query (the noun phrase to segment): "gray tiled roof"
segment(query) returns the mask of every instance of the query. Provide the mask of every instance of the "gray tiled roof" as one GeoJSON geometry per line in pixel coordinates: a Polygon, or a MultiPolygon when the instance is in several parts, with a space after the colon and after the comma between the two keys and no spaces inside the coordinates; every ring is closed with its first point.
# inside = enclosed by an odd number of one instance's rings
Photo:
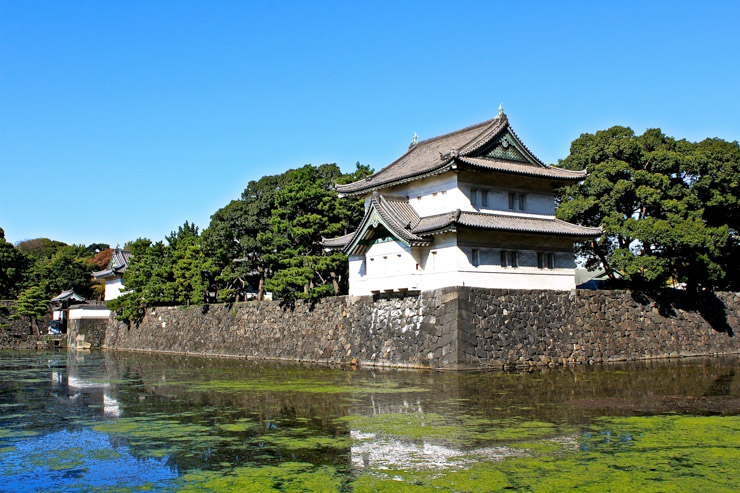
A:
{"type": "Polygon", "coordinates": [[[428,234],[455,226],[461,226],[479,229],[541,234],[548,234],[584,238],[598,237],[602,232],[601,228],[593,228],[576,225],[558,219],[554,217],[550,218],[518,216],[490,213],[455,211],[455,212],[422,218],[419,224],[413,231],[417,234],[428,234]]]}
{"type": "Polygon", "coordinates": [[[456,161],[477,167],[514,174],[545,177],[558,180],[566,180],[579,181],[585,179],[587,174],[585,170],[581,171],[574,171],[553,167],[538,167],[527,164],[517,163],[500,159],[475,157],[458,157],[456,161]]]}
{"type": "Polygon", "coordinates": [[[380,215],[393,229],[398,234],[408,241],[424,241],[423,238],[416,236],[411,232],[415,226],[419,223],[420,219],[417,213],[410,205],[407,197],[380,194],[374,193],[372,197],[371,202],[380,215]]]}
{"type": "Polygon", "coordinates": [[[128,250],[116,248],[112,254],[107,268],[103,270],[94,272],[92,274],[95,279],[99,279],[119,275],[128,269],[129,261],[132,256],[131,252],[128,250]]]}
{"type": "Polygon", "coordinates": [[[52,302],[61,302],[70,299],[80,301],[84,301],[84,299],[73,290],[75,289],[63,290],[59,295],[58,295],[50,300],[52,302]]]}
{"type": "Polygon", "coordinates": [[[368,225],[374,212],[378,214],[391,233],[409,244],[429,243],[429,239],[413,234],[412,229],[419,223],[420,219],[417,213],[410,205],[406,197],[373,193],[366,213],[356,232],[336,238],[322,240],[322,246],[329,249],[345,249],[355,242],[364,239],[360,237],[356,238],[358,234],[363,236],[368,233],[368,225]]]}
{"type": "Polygon", "coordinates": [[[348,194],[371,190],[382,185],[386,185],[413,177],[430,173],[450,163],[450,158],[442,160],[439,156],[447,154],[453,149],[459,150],[475,141],[477,137],[483,134],[498,133],[506,128],[508,121],[504,114],[500,117],[493,119],[443,135],[426,140],[420,141],[394,162],[376,173],[362,180],[348,184],[335,186],[338,192],[348,194]]]}
{"type": "Polygon", "coordinates": [[[407,152],[394,162],[372,175],[362,180],[348,184],[335,186],[338,192],[347,195],[363,194],[427,176],[447,171],[455,163],[466,165],[497,172],[516,173],[531,176],[559,179],[578,180],[585,178],[586,172],[574,172],[550,167],[540,161],[518,138],[510,127],[507,116],[502,113],[497,117],[469,127],[423,141],[411,146],[407,152]],[[508,133],[522,153],[525,163],[496,159],[482,158],[477,155],[484,153],[503,133],[508,133]]]}
{"type": "Polygon", "coordinates": [[[408,202],[408,198],[373,193],[368,209],[357,231],[341,237],[322,240],[322,246],[331,249],[342,249],[346,251],[368,234],[368,224],[374,210],[378,213],[393,234],[409,244],[428,244],[431,240],[431,235],[461,227],[485,230],[554,235],[585,239],[599,236],[602,232],[601,228],[586,227],[573,224],[551,217],[516,215],[493,213],[468,212],[458,210],[447,213],[420,218],[408,202]],[[359,233],[363,237],[356,237],[359,233]]]}
{"type": "Polygon", "coordinates": [[[343,249],[354,237],[356,232],[353,232],[346,235],[334,238],[327,239],[323,238],[321,243],[323,247],[330,249],[343,249]]]}

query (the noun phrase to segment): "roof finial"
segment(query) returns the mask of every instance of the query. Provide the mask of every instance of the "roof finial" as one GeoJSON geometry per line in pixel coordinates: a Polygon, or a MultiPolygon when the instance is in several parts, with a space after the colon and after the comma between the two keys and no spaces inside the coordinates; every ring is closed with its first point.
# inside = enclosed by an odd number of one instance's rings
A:
{"type": "Polygon", "coordinates": [[[415,131],[410,146],[411,147],[417,145],[418,141],[417,133],[415,131]]]}
{"type": "Polygon", "coordinates": [[[498,109],[498,113],[497,117],[501,117],[499,116],[503,115],[503,107],[501,102],[498,109]]]}

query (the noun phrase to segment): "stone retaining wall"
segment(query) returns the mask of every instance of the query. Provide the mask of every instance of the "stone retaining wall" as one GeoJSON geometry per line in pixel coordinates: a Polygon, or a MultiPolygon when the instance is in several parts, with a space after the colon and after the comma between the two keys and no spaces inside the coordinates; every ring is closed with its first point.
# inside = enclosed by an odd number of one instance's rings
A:
{"type": "MultiPolygon", "coordinates": [[[[35,349],[37,346],[36,342],[38,338],[35,334],[33,326],[26,317],[10,320],[10,316],[14,313],[15,302],[10,300],[0,300],[0,349],[35,349]]],[[[51,311],[48,311],[45,317],[37,322],[40,330],[44,332],[48,322],[51,318],[51,311]]]]}
{"type": "Polygon", "coordinates": [[[67,347],[77,349],[100,348],[103,344],[108,326],[109,322],[107,319],[74,319],[67,322],[67,347]]]}
{"type": "Polygon", "coordinates": [[[541,364],[589,363],[736,353],[740,352],[740,337],[735,335],[740,329],[740,293],[713,293],[693,295],[675,291],[664,291],[650,295],[627,291],[597,291],[579,290],[574,292],[489,290],[461,287],[459,305],[460,365],[519,366],[541,364]]]}
{"type": "Polygon", "coordinates": [[[136,326],[116,321],[109,326],[104,343],[107,348],[284,360],[393,366],[425,366],[431,364],[454,366],[457,361],[456,315],[457,292],[453,288],[413,296],[375,300],[371,297],[337,297],[324,299],[315,303],[299,301],[293,306],[285,306],[278,301],[251,302],[228,305],[213,305],[186,309],[182,307],[159,307],[148,310],[142,322],[136,326]]]}
{"type": "Polygon", "coordinates": [[[577,291],[573,292],[498,290],[458,287],[399,297],[384,298],[362,297],[335,297],[312,303],[299,301],[293,306],[285,306],[278,302],[256,302],[198,307],[160,307],[148,310],[141,324],[129,326],[121,322],[110,322],[102,347],[117,349],[316,362],[322,363],[422,367],[456,367],[546,365],[737,353],[740,347],[734,334],[740,329],[740,293],[719,293],[697,297],[671,291],[650,296],[624,291],[577,291]]]}

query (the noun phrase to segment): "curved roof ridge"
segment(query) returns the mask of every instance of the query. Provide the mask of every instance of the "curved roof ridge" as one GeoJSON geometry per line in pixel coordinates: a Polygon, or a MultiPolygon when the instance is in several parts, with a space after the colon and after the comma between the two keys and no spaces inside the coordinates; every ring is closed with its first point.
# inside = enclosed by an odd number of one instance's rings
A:
{"type": "Polygon", "coordinates": [[[459,150],[461,154],[466,154],[474,152],[504,131],[509,127],[509,123],[508,118],[505,113],[502,113],[495,118],[491,120],[491,124],[485,130],[463,145],[459,150]]]}
{"type": "Polygon", "coordinates": [[[546,164],[537,157],[523,142],[511,126],[509,126],[509,130],[516,139],[517,141],[530,156],[538,163],[545,167],[551,167],[546,164]]]}
{"type": "Polygon", "coordinates": [[[564,224],[572,226],[576,226],[580,228],[593,230],[595,232],[599,231],[598,232],[598,234],[602,234],[603,230],[600,226],[598,227],[585,226],[568,222],[555,217],[554,221],[560,224],[564,224]]]}
{"type": "Polygon", "coordinates": [[[348,184],[336,185],[336,190],[341,193],[358,193],[421,175],[425,175],[445,166],[449,163],[449,159],[439,159],[442,154],[449,153],[453,148],[459,149],[478,139],[494,126],[497,127],[507,122],[506,116],[502,115],[491,119],[444,134],[420,141],[408,148],[404,154],[377,172],[363,179],[348,184]],[[473,136],[465,135],[474,132],[473,136]],[[445,145],[447,140],[451,141],[445,145]],[[457,142],[462,138],[462,142],[457,142]]]}
{"type": "Polygon", "coordinates": [[[481,122],[450,132],[426,139],[417,142],[416,146],[411,147],[411,149],[417,146],[429,143],[445,138],[453,136],[457,134],[467,132],[479,127],[488,126],[498,120],[499,120],[499,116],[497,116],[488,120],[481,122]]]}

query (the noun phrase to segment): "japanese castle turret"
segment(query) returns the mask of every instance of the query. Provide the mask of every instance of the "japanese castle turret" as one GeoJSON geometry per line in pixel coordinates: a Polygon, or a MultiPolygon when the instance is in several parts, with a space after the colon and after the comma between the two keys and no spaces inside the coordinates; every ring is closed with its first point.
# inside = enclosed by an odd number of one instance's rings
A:
{"type": "Polygon", "coordinates": [[[105,292],[104,299],[106,302],[119,297],[125,289],[122,281],[123,274],[128,267],[131,254],[130,250],[121,249],[117,247],[113,251],[107,268],[101,271],[91,273],[95,279],[105,279],[105,292]]]}
{"type": "Polygon", "coordinates": [[[586,177],[586,171],[572,171],[548,166],[533,155],[512,130],[507,117],[500,108],[496,118],[424,141],[413,140],[407,152],[388,166],[360,181],[336,187],[341,196],[364,197],[366,213],[357,231],[341,237],[323,240],[324,248],[343,250],[349,257],[350,295],[367,295],[385,292],[424,291],[454,286],[494,288],[570,290],[575,288],[573,242],[590,240],[600,235],[602,230],[564,222],[555,217],[554,192],[558,187],[579,182],[586,177]]]}

